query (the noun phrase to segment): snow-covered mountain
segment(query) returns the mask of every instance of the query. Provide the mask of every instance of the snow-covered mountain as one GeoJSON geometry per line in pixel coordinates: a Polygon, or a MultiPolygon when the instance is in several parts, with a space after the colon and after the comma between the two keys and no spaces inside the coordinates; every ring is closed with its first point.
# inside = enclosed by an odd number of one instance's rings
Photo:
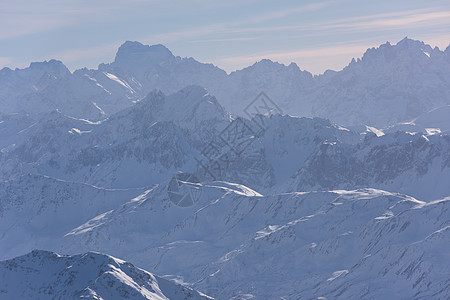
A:
{"type": "Polygon", "coordinates": [[[126,106],[131,101],[125,98],[127,89],[117,84],[109,88],[115,88],[111,91],[107,90],[97,82],[87,76],[80,75],[76,72],[72,73],[59,61],[51,60],[39,63],[32,63],[29,68],[12,70],[5,68],[0,71],[0,111],[5,114],[18,113],[26,113],[38,118],[40,114],[57,109],[64,112],[77,117],[96,120],[105,118],[105,114],[117,111],[117,110],[126,106]],[[108,107],[112,107],[113,111],[108,111],[108,107]]]}
{"type": "Polygon", "coordinates": [[[282,192],[364,188],[369,187],[405,193],[426,201],[450,195],[450,140],[448,134],[424,133],[387,132],[378,136],[372,132],[363,134],[333,124],[326,120],[275,115],[260,118],[265,125],[262,130],[256,122],[240,118],[231,118],[217,100],[201,87],[189,86],[174,94],[167,96],[159,92],[153,92],[135,105],[119,112],[102,122],[94,123],[65,116],[61,112],[55,111],[45,116],[38,122],[9,138],[12,144],[4,148],[0,154],[1,165],[0,176],[6,181],[26,173],[40,174],[69,181],[86,183],[107,188],[134,188],[150,186],[169,179],[178,171],[194,173],[200,180],[222,180],[239,183],[261,191],[277,188],[282,192]],[[242,149],[238,154],[230,143],[239,144],[242,149]],[[213,150],[221,153],[212,159],[210,154],[213,150]],[[242,135],[239,141],[235,140],[237,132],[242,135]]]}
{"type": "Polygon", "coordinates": [[[394,46],[388,42],[377,48],[368,49],[361,59],[354,60],[340,72],[328,72],[319,78],[320,88],[316,88],[308,96],[314,100],[313,115],[328,118],[340,124],[347,125],[365,124],[377,127],[391,125],[403,121],[410,121],[421,114],[438,107],[449,105],[450,79],[450,46],[444,52],[436,48],[432,48],[422,42],[405,38],[394,46]]]}
{"type": "Polygon", "coordinates": [[[54,60],[31,64],[29,68],[12,70],[6,68],[0,71],[0,112],[5,113],[25,112],[34,114],[58,109],[66,115],[93,120],[100,120],[111,114],[131,105],[156,88],[169,95],[189,85],[203,86],[217,98],[227,110],[236,115],[245,115],[245,108],[261,91],[265,91],[279,106],[283,112],[298,116],[322,117],[344,126],[365,125],[381,127],[409,121],[433,109],[450,104],[450,47],[443,51],[420,42],[406,38],[394,45],[388,42],[377,48],[368,49],[361,59],[354,60],[340,72],[328,71],[320,76],[313,76],[293,63],[287,66],[268,60],[263,60],[251,66],[230,74],[210,64],[203,64],[191,58],[176,57],[163,45],[146,46],[136,42],[126,42],[119,48],[114,62],[100,65],[96,70],[80,69],[71,74],[62,63],[54,60]]]}
{"type": "Polygon", "coordinates": [[[135,105],[112,116],[104,122],[94,123],[69,117],[58,111],[54,111],[42,117],[40,121],[17,134],[9,146],[4,148],[0,154],[2,165],[0,175],[5,181],[26,172],[42,174],[55,178],[88,183],[98,186],[113,188],[143,187],[160,182],[178,170],[195,167],[194,152],[198,153],[208,140],[218,133],[213,128],[222,128],[230,122],[230,118],[214,97],[210,96],[203,88],[190,86],[170,96],[166,96],[159,92],[154,92],[135,105]]]}
{"type": "Polygon", "coordinates": [[[213,299],[196,291],[157,276],[136,267],[132,264],[108,255],[92,252],[71,256],[62,256],[51,252],[35,250],[26,255],[9,260],[0,262],[0,298],[5,299],[117,299],[143,299],[152,300],[175,299],[213,299]]]}
{"type": "Polygon", "coordinates": [[[347,298],[443,299],[448,293],[448,264],[438,263],[450,259],[445,248],[449,241],[449,198],[426,203],[407,196],[373,189],[278,194],[264,196],[241,185],[222,182],[200,184],[201,194],[197,202],[189,207],[180,207],[171,202],[167,184],[148,191],[143,195],[112,211],[97,217],[71,231],[61,243],[65,252],[83,251],[90,249],[107,252],[133,261],[160,274],[170,274],[215,297],[227,299],[260,299],[347,298]]]}
{"type": "Polygon", "coordinates": [[[25,175],[6,182],[0,182],[0,259],[12,258],[20,254],[24,254],[34,249],[50,249],[53,245],[55,240],[59,238],[75,227],[102,213],[113,209],[141,193],[144,189],[134,189],[122,190],[101,188],[82,183],[69,182],[55,179],[40,175],[25,175]]]}
{"type": "Polygon", "coordinates": [[[313,76],[294,64],[288,66],[264,60],[244,69],[228,74],[213,65],[175,56],[163,45],[146,46],[136,42],[127,42],[119,48],[114,62],[100,65],[96,70],[81,69],[72,73],[59,61],[32,63],[28,69],[0,70],[0,259],[10,259],[0,263],[0,298],[117,298],[126,295],[140,299],[204,299],[192,287],[220,299],[317,299],[346,298],[445,299],[450,296],[448,263],[450,179],[450,47],[443,51],[405,38],[396,45],[386,44],[370,49],[342,71],[313,76]],[[96,251],[120,257],[184,285],[179,286],[109,256],[88,251],[96,251]],[[28,252],[37,248],[75,256],[62,256],[44,251],[28,252]],[[248,116],[249,108],[262,114],[248,116]]]}
{"type": "Polygon", "coordinates": [[[374,134],[366,135],[363,141],[355,145],[349,145],[339,141],[322,143],[320,147],[296,173],[284,188],[289,189],[289,186],[298,185],[292,190],[314,190],[347,189],[358,187],[374,187],[408,194],[427,201],[444,197],[449,195],[450,169],[450,140],[448,135],[427,135],[420,133],[413,133],[397,132],[378,137],[374,134]]]}

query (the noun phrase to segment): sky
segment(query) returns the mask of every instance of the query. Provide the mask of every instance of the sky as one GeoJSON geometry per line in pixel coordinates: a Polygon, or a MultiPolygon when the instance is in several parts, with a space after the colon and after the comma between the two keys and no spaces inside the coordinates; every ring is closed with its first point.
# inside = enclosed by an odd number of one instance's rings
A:
{"type": "Polygon", "coordinates": [[[23,68],[29,66],[30,62],[57,59],[61,60],[72,71],[82,67],[97,68],[98,64],[112,62],[119,46],[127,40],[138,41],[144,44],[164,44],[177,56],[192,57],[202,62],[211,63],[229,72],[246,67],[264,58],[286,64],[294,61],[303,70],[319,75],[328,69],[340,70],[354,58],[360,57],[369,48],[378,46],[388,41],[395,44],[406,36],[426,43],[444,50],[450,43],[450,0],[379,0],[375,1],[357,0],[276,1],[260,0],[180,0],[176,1],[162,0],[0,0],[0,67],[23,68]]]}

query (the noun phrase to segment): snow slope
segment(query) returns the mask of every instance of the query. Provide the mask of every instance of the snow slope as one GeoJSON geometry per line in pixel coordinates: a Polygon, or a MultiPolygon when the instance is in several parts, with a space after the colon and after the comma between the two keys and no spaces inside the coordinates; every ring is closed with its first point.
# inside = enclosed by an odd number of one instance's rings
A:
{"type": "Polygon", "coordinates": [[[39,175],[25,175],[16,179],[5,182],[0,182],[0,259],[5,259],[24,254],[34,249],[48,249],[52,247],[55,241],[76,226],[100,214],[113,209],[141,193],[142,189],[119,190],[99,188],[87,184],[63,181],[39,175]]]}
{"type": "Polygon", "coordinates": [[[201,184],[202,192],[199,201],[190,207],[180,207],[173,204],[167,196],[167,186],[160,186],[108,213],[97,217],[71,231],[62,242],[64,252],[76,252],[93,249],[129,259],[155,272],[174,276],[215,297],[226,299],[275,298],[296,299],[325,297],[329,299],[340,297],[347,298],[444,299],[448,294],[448,264],[439,263],[450,258],[445,248],[449,241],[449,198],[426,203],[408,196],[372,189],[277,194],[264,196],[243,186],[224,182],[214,182],[201,184]]]}
{"type": "Polygon", "coordinates": [[[384,131],[389,132],[401,131],[418,132],[423,132],[427,133],[431,135],[433,134],[446,133],[450,132],[450,125],[449,121],[450,111],[450,105],[446,105],[444,106],[435,108],[428,112],[424,113],[420,115],[416,118],[408,122],[401,123],[385,128],[384,131]]]}
{"type": "Polygon", "coordinates": [[[5,299],[143,299],[153,300],[174,299],[212,299],[196,291],[159,277],[136,267],[129,263],[111,256],[93,252],[71,256],[62,256],[48,251],[34,250],[28,254],[13,259],[0,262],[0,298],[5,299]]]}

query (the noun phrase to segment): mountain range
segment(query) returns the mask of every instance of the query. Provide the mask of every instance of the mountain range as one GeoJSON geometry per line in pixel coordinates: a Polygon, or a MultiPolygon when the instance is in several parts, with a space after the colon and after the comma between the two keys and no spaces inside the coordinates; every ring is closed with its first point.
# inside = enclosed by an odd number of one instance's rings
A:
{"type": "Polygon", "coordinates": [[[189,85],[197,85],[206,88],[232,115],[245,115],[244,108],[263,90],[286,113],[297,116],[326,118],[343,126],[365,125],[382,127],[410,121],[422,114],[439,107],[450,105],[450,77],[448,73],[450,66],[450,46],[443,51],[418,41],[406,38],[394,45],[388,42],[376,48],[368,49],[361,58],[354,59],[341,71],[328,71],[317,77],[293,64],[287,66],[265,59],[243,69],[228,74],[216,66],[199,62],[192,58],[175,57],[164,45],[147,46],[137,42],[126,42],[118,49],[114,62],[100,65],[94,70],[82,69],[71,72],[59,61],[53,60],[31,64],[29,68],[12,70],[4,67],[0,72],[0,112],[9,113],[25,112],[34,115],[58,109],[66,115],[98,121],[134,103],[155,89],[170,95],[189,85]]]}
{"type": "Polygon", "coordinates": [[[0,298],[77,299],[210,299],[201,292],[218,299],[382,299],[447,299],[450,295],[449,243],[450,157],[450,46],[444,51],[407,38],[394,45],[387,43],[369,50],[342,70],[315,76],[293,64],[286,66],[266,59],[229,74],[213,65],[175,56],[163,45],[146,46],[136,42],[125,42],[118,50],[115,61],[92,70],[82,69],[71,72],[58,60],[31,64],[28,69],[0,70],[0,261],[0,298]]]}

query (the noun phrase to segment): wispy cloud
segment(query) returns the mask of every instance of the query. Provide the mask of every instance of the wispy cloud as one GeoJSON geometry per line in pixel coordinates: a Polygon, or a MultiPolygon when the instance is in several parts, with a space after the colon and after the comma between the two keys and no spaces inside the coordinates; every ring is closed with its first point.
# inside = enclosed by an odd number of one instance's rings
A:
{"type": "Polygon", "coordinates": [[[120,43],[111,43],[92,47],[74,49],[58,52],[50,55],[45,59],[58,59],[64,62],[70,63],[75,62],[81,62],[85,60],[89,60],[99,58],[104,58],[107,56],[113,56],[120,45],[120,43]]]}
{"type": "MultiPolygon", "coordinates": [[[[211,34],[219,35],[229,33],[235,33],[239,31],[239,28],[246,28],[247,25],[256,24],[275,19],[280,19],[290,15],[302,13],[310,11],[319,10],[335,2],[336,1],[328,1],[319,3],[304,5],[288,9],[281,10],[269,13],[263,13],[235,21],[211,23],[206,25],[200,26],[178,31],[167,32],[148,36],[142,39],[146,41],[155,41],[163,43],[166,43],[204,36],[211,34]]],[[[211,39],[212,43],[215,39],[211,39]]],[[[247,32],[253,32],[251,30],[247,32]]]]}
{"type": "Polygon", "coordinates": [[[443,26],[450,25],[450,10],[440,7],[429,9],[412,10],[378,14],[372,14],[356,17],[345,18],[316,22],[302,23],[302,25],[266,26],[230,28],[229,32],[236,34],[256,34],[260,33],[289,32],[307,31],[322,32],[329,34],[331,30],[348,31],[356,31],[379,30],[389,28],[396,28],[405,27],[410,28],[443,25],[443,26]]]}
{"type": "Polygon", "coordinates": [[[46,13],[41,15],[31,11],[15,12],[8,13],[3,10],[0,14],[0,40],[17,37],[25,35],[32,34],[64,26],[69,24],[72,22],[70,18],[56,17],[51,16],[46,13]]]}
{"type": "Polygon", "coordinates": [[[302,6],[295,9],[278,11],[273,13],[259,15],[252,18],[237,21],[217,23],[191,28],[185,30],[168,32],[151,35],[144,38],[142,40],[149,43],[169,43],[183,41],[210,43],[225,41],[238,41],[262,39],[268,36],[276,37],[277,33],[285,38],[308,38],[334,35],[339,34],[362,33],[372,32],[395,29],[401,29],[423,28],[445,26],[450,26],[450,10],[446,10],[441,7],[426,9],[412,10],[378,14],[371,14],[363,16],[345,18],[316,22],[304,23],[300,25],[268,26],[252,26],[256,23],[264,23],[265,20],[276,18],[282,18],[288,15],[321,8],[333,2],[325,2],[314,5],[302,6]]]}
{"type": "Polygon", "coordinates": [[[260,23],[271,20],[284,18],[291,15],[307,12],[319,10],[324,8],[336,2],[337,1],[328,1],[324,2],[321,2],[305,5],[300,6],[287,9],[280,10],[273,12],[250,17],[240,21],[231,24],[240,25],[252,23],[260,23]]]}
{"type": "Polygon", "coordinates": [[[150,35],[139,40],[141,40],[150,44],[155,43],[167,43],[179,41],[189,40],[192,38],[196,38],[204,36],[210,34],[217,33],[224,30],[227,27],[223,24],[212,24],[212,25],[197,27],[185,30],[168,32],[150,35]]]}
{"type": "Polygon", "coordinates": [[[105,5],[104,1],[81,1],[76,4],[70,1],[43,0],[39,1],[23,0],[3,0],[0,4],[0,40],[14,38],[61,28],[70,25],[74,25],[84,21],[87,16],[91,16],[99,17],[112,10],[118,9],[118,5],[105,5]]]}
{"type": "Polygon", "coordinates": [[[322,26],[322,29],[329,29],[346,28],[362,30],[372,29],[376,29],[378,30],[383,27],[389,27],[387,28],[398,27],[405,27],[412,28],[413,26],[436,25],[450,25],[450,11],[439,11],[437,12],[423,13],[419,13],[403,15],[403,12],[399,15],[391,17],[377,18],[373,16],[367,16],[367,19],[373,19],[368,21],[360,22],[345,22],[334,24],[326,25],[322,26]]]}
{"type": "Polygon", "coordinates": [[[204,43],[215,42],[213,43],[220,42],[224,42],[243,41],[248,41],[255,40],[258,38],[254,37],[241,37],[237,38],[230,38],[214,39],[216,38],[205,39],[193,40],[190,42],[195,43],[204,43]]]}

